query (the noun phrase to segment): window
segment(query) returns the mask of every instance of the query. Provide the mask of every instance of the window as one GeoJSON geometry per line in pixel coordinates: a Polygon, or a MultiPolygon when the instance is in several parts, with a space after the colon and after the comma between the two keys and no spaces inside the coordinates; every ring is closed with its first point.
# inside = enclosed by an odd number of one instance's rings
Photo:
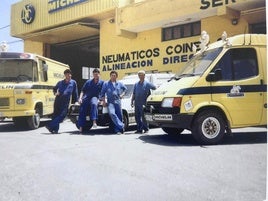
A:
{"type": "Polygon", "coordinates": [[[257,24],[250,24],[249,27],[249,33],[265,34],[266,34],[266,23],[259,23],[257,24]]]}
{"type": "Polygon", "coordinates": [[[238,48],[236,49],[232,49],[225,53],[225,54],[217,64],[214,69],[213,72],[217,69],[221,69],[222,75],[222,80],[240,80],[245,79],[256,76],[259,74],[258,69],[257,58],[255,49],[251,48],[238,48]]]}
{"type": "Polygon", "coordinates": [[[165,28],[162,29],[162,41],[167,41],[177,39],[194,36],[202,34],[201,33],[201,25],[200,20],[199,22],[189,23],[190,24],[179,25],[171,27],[165,28]]]}
{"type": "Polygon", "coordinates": [[[48,81],[48,77],[47,70],[45,67],[46,63],[45,61],[39,60],[39,63],[41,71],[39,72],[41,72],[40,77],[41,77],[41,81],[45,82],[48,81]]]}

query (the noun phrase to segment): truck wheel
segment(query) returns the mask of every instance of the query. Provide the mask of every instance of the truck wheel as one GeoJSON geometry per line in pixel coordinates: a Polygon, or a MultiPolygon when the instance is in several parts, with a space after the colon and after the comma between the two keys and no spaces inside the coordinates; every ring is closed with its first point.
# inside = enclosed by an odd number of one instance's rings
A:
{"type": "Polygon", "coordinates": [[[41,113],[39,108],[35,108],[37,109],[34,111],[36,111],[34,115],[29,117],[26,117],[26,121],[27,121],[28,128],[34,130],[32,129],[37,129],[39,127],[40,123],[40,117],[41,119],[40,115],[41,117],[40,113],[41,113]]]}
{"type": "Polygon", "coordinates": [[[13,122],[17,128],[25,128],[27,124],[26,118],[24,117],[13,117],[13,122]]]}
{"type": "Polygon", "coordinates": [[[174,128],[166,127],[162,127],[162,130],[168,134],[168,135],[172,136],[176,136],[182,133],[184,129],[182,128],[174,128]]]}
{"type": "Polygon", "coordinates": [[[225,121],[223,117],[219,112],[212,110],[207,110],[209,111],[204,111],[199,113],[196,117],[193,124],[192,129],[192,134],[196,141],[201,144],[216,144],[220,142],[224,136],[225,130],[225,125],[226,125],[225,121]]]}

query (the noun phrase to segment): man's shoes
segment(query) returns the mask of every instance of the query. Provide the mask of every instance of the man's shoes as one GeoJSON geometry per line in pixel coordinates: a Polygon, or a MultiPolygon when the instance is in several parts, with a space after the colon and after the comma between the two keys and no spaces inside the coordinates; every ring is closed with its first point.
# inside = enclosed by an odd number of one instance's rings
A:
{"type": "Polygon", "coordinates": [[[83,132],[83,128],[81,126],[79,129],[79,134],[82,134],[83,132]]]}
{"type": "Polygon", "coordinates": [[[53,133],[53,131],[50,127],[49,129],[49,126],[45,126],[47,130],[51,133],[53,133]]]}
{"type": "Polygon", "coordinates": [[[124,134],[125,130],[124,127],[122,130],[117,132],[116,134],[119,135],[124,135],[125,133],[124,134]]]}
{"type": "Polygon", "coordinates": [[[144,133],[148,133],[149,132],[149,128],[148,130],[144,130],[144,133]]]}
{"type": "Polygon", "coordinates": [[[94,123],[93,126],[94,129],[98,127],[96,123],[94,123]]]}
{"type": "Polygon", "coordinates": [[[143,132],[138,130],[134,133],[137,134],[142,134],[143,132]]]}

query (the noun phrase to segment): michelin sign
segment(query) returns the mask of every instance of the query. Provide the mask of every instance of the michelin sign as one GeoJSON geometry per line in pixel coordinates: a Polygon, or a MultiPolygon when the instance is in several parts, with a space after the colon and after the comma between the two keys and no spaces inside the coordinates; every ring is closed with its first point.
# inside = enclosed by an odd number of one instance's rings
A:
{"type": "Polygon", "coordinates": [[[69,7],[85,2],[90,1],[88,0],[50,0],[48,3],[48,13],[52,13],[69,7]]]}

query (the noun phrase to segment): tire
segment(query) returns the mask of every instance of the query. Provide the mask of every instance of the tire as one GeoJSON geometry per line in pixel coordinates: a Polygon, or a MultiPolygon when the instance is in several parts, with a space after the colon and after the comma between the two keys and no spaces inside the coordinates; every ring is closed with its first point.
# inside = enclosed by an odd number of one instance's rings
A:
{"type": "Polygon", "coordinates": [[[129,128],[129,124],[128,117],[126,113],[123,113],[123,120],[124,126],[124,130],[127,130],[129,128]]]}
{"type": "Polygon", "coordinates": [[[171,136],[176,136],[182,133],[184,129],[182,128],[174,128],[166,127],[162,127],[162,130],[166,133],[171,136]]]}
{"type": "Polygon", "coordinates": [[[109,126],[109,130],[110,132],[114,132],[114,127],[115,127],[114,123],[110,120],[109,126]]]}
{"type": "Polygon", "coordinates": [[[225,132],[226,121],[224,119],[221,113],[218,112],[213,110],[205,110],[207,111],[203,111],[198,114],[197,115],[194,121],[192,128],[192,134],[196,141],[201,144],[211,145],[213,144],[217,144],[223,139],[225,132]]]}
{"type": "Polygon", "coordinates": [[[35,109],[35,113],[34,115],[29,117],[25,117],[26,119],[27,125],[29,129],[33,130],[39,128],[40,125],[41,113],[39,108],[37,108],[35,109]]]}
{"type": "MultiPolygon", "coordinates": [[[[82,132],[89,132],[89,131],[92,127],[93,126],[93,122],[91,121],[86,121],[84,126],[82,128],[82,132]]],[[[78,122],[77,120],[76,125],[76,126],[79,131],[80,127],[78,126],[78,122]]]]}
{"type": "Polygon", "coordinates": [[[26,117],[13,117],[13,121],[14,125],[18,128],[26,128],[27,124],[27,120],[26,117]]]}

